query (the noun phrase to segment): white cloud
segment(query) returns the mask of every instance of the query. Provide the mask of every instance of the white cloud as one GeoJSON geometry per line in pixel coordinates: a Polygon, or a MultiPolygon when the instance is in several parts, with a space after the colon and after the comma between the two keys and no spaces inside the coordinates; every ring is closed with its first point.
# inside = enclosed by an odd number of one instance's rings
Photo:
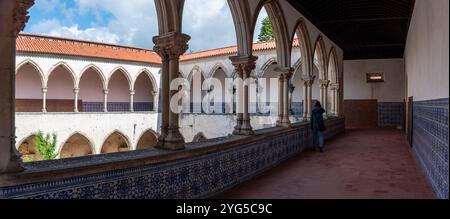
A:
{"type": "Polygon", "coordinates": [[[68,26],[62,26],[59,21],[55,19],[49,20],[44,20],[40,22],[33,26],[30,30],[35,33],[39,32],[54,36],[74,38],[107,43],[112,43],[116,44],[120,43],[120,38],[117,34],[111,33],[108,29],[104,27],[96,28],[88,28],[82,30],[78,28],[78,25],[68,26]]]}
{"type": "MultiPolygon", "coordinates": [[[[71,8],[67,8],[65,2],[61,0],[42,0],[35,3],[40,7],[49,7],[58,8],[64,18],[39,21],[29,29],[33,32],[49,34],[60,36],[73,37],[88,40],[95,40],[105,42],[123,44],[149,48],[153,47],[152,37],[158,34],[158,25],[155,6],[153,0],[133,0],[132,2],[120,0],[74,0],[76,6],[71,8]],[[90,27],[81,29],[76,20],[76,16],[93,16],[90,27]],[[104,22],[97,22],[105,18],[105,13],[109,19],[104,22]],[[104,23],[104,25],[97,25],[97,23],[104,23]]],[[[232,45],[236,44],[235,30],[231,13],[226,0],[186,0],[185,5],[183,23],[183,31],[191,36],[190,46],[191,50],[195,51],[232,45]]],[[[259,27],[256,31],[255,36],[259,33],[260,22],[258,22],[259,27]]],[[[265,16],[267,15],[264,10],[261,14],[265,16]]]]}

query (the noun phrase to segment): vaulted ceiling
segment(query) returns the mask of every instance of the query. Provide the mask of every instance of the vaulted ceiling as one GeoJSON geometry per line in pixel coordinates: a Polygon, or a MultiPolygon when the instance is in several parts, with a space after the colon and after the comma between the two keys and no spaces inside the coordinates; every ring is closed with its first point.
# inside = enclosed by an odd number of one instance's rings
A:
{"type": "Polygon", "coordinates": [[[414,6],[414,0],[287,0],[294,7],[344,50],[344,59],[348,60],[355,59],[401,58],[403,57],[410,20],[414,6]]]}

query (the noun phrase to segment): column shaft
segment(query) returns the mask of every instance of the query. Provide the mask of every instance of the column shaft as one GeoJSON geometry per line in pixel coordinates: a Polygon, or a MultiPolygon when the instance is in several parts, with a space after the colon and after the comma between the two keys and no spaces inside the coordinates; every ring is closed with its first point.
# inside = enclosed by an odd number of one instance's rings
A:
{"type": "Polygon", "coordinates": [[[48,89],[46,88],[42,88],[42,112],[45,113],[47,112],[47,103],[46,105],[47,93],[48,89]]]}

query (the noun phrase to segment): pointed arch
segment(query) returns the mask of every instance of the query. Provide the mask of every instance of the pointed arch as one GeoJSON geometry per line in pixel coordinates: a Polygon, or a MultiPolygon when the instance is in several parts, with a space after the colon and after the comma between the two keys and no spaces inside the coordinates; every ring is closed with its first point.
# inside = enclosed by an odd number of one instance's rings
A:
{"type": "Polygon", "coordinates": [[[44,72],[42,70],[39,65],[32,60],[31,59],[27,59],[23,61],[16,66],[16,74],[18,74],[19,70],[23,67],[28,64],[32,66],[38,73],[41,80],[41,84],[43,88],[46,87],[46,83],[45,76],[44,72]]]}
{"type": "Polygon", "coordinates": [[[196,73],[200,72],[203,77],[204,78],[208,78],[205,75],[204,71],[197,65],[195,65],[190,72],[187,78],[188,81],[191,82],[192,82],[195,72],[196,73]]]}
{"type": "Polygon", "coordinates": [[[47,85],[48,81],[53,73],[58,67],[62,67],[63,68],[67,71],[68,71],[72,79],[73,83],[74,89],[77,88],[78,82],[78,80],[74,70],[66,63],[66,62],[62,61],[54,65],[53,66],[49,71],[47,75],[46,82],[47,85]]]}
{"type": "Polygon", "coordinates": [[[61,147],[59,148],[59,152],[60,158],[70,158],[86,156],[95,154],[95,148],[93,145],[92,141],[86,135],[82,133],[77,131],[77,132],[72,133],[68,139],[62,143],[61,147]]]}
{"type": "Polygon", "coordinates": [[[335,84],[339,83],[338,73],[339,69],[336,50],[334,47],[332,47],[328,56],[328,74],[327,76],[331,83],[335,83],[335,84]]]}
{"type": "Polygon", "coordinates": [[[135,79],[132,86],[131,90],[134,90],[137,80],[141,75],[142,74],[146,74],[149,79],[150,79],[152,86],[152,88],[154,92],[158,92],[159,88],[155,78],[151,72],[147,69],[143,68],[145,69],[140,70],[135,79]]]}
{"type": "Polygon", "coordinates": [[[83,70],[81,72],[77,86],[78,87],[79,87],[81,80],[86,72],[91,69],[92,70],[96,72],[100,78],[102,82],[103,87],[104,91],[107,87],[105,74],[101,71],[99,67],[94,64],[90,64],[83,68],[83,70]]]}
{"type": "Polygon", "coordinates": [[[319,70],[319,79],[322,80],[327,80],[327,67],[328,63],[327,60],[327,56],[325,46],[322,35],[319,35],[316,41],[314,48],[314,56],[313,61],[316,66],[317,64],[317,66],[319,70]],[[314,62],[316,62],[315,60],[317,57],[317,63],[314,62]]]}
{"type": "Polygon", "coordinates": [[[259,2],[256,11],[253,16],[252,25],[251,30],[252,28],[251,36],[253,36],[255,32],[256,24],[259,15],[263,7],[264,7],[272,24],[275,37],[276,48],[277,52],[277,58],[281,67],[291,67],[291,53],[292,47],[286,20],[281,6],[278,1],[268,0],[264,0],[259,2]]]}
{"type": "Polygon", "coordinates": [[[110,75],[108,79],[106,84],[108,89],[109,89],[110,81],[111,83],[111,78],[118,72],[122,73],[126,78],[128,82],[129,90],[131,90],[133,86],[132,82],[132,78],[128,71],[123,67],[121,66],[117,66],[119,67],[114,68],[109,75],[110,75]]]}
{"type": "Polygon", "coordinates": [[[219,62],[215,64],[212,68],[208,75],[208,78],[213,78],[216,73],[218,69],[222,69],[225,73],[228,78],[230,76],[229,73],[229,72],[225,66],[222,62],[219,62]]]}
{"type": "Polygon", "coordinates": [[[295,29],[291,36],[291,42],[293,42],[295,37],[295,35],[297,35],[299,43],[299,47],[301,55],[300,61],[298,66],[302,66],[302,69],[304,76],[311,76],[312,74],[312,68],[313,58],[311,44],[310,36],[305,22],[303,18],[300,18],[297,22],[295,29]]]}
{"type": "Polygon", "coordinates": [[[22,158],[25,162],[38,161],[42,159],[40,155],[37,152],[36,146],[34,140],[37,134],[38,133],[31,133],[31,134],[21,140],[16,144],[16,148],[18,152],[22,155],[22,158]]]}
{"type": "Polygon", "coordinates": [[[169,32],[182,32],[182,21],[184,5],[184,0],[180,1],[176,0],[155,0],[155,4],[156,8],[158,23],[159,34],[162,35],[169,32]]]}
{"type": "Polygon", "coordinates": [[[265,73],[272,65],[277,64],[278,64],[277,58],[273,57],[271,58],[265,62],[265,63],[261,68],[257,76],[259,79],[259,77],[263,77],[265,73]]]}
{"type": "Polygon", "coordinates": [[[136,146],[136,150],[140,150],[144,149],[153,148],[157,144],[159,136],[153,129],[149,129],[145,131],[144,131],[138,139],[139,139],[137,144],[136,146]]]}
{"type": "Polygon", "coordinates": [[[203,132],[200,132],[194,136],[193,141],[194,142],[200,142],[208,140],[208,139],[204,134],[203,132]]]}
{"type": "Polygon", "coordinates": [[[246,56],[252,54],[253,36],[254,28],[252,28],[251,20],[252,20],[248,1],[232,0],[227,0],[229,7],[231,11],[234,23],[236,35],[236,39],[238,51],[237,52],[237,56],[246,56]]]}
{"type": "Polygon", "coordinates": [[[128,151],[132,150],[130,142],[128,137],[118,130],[114,130],[111,134],[107,135],[107,136],[103,142],[102,146],[100,149],[100,153],[104,154],[105,153],[114,153],[128,151]]]}

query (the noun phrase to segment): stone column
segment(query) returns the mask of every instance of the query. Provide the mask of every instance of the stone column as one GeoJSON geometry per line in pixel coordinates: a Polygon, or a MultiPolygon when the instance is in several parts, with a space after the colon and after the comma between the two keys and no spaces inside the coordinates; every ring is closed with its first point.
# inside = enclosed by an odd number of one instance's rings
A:
{"type": "Polygon", "coordinates": [[[278,116],[277,125],[281,127],[284,116],[284,100],[283,96],[284,94],[283,90],[284,86],[285,76],[286,75],[282,74],[279,76],[278,89],[278,116]]]}
{"type": "Polygon", "coordinates": [[[152,93],[153,99],[153,111],[155,112],[159,112],[158,107],[159,109],[159,93],[157,91],[153,91],[152,93]]]}
{"type": "Polygon", "coordinates": [[[16,39],[20,31],[24,29],[25,25],[29,18],[27,10],[34,4],[34,0],[22,0],[20,1],[0,1],[0,19],[1,23],[0,28],[0,49],[1,53],[0,64],[0,173],[20,172],[24,170],[20,156],[15,146],[15,82],[16,48],[16,39]]]}
{"type": "Polygon", "coordinates": [[[158,143],[157,148],[169,150],[181,150],[185,149],[185,141],[179,129],[179,117],[178,113],[174,112],[170,109],[170,102],[173,96],[179,91],[170,89],[170,84],[174,79],[178,78],[179,70],[179,62],[180,56],[186,52],[188,48],[188,42],[191,38],[188,35],[176,32],[170,32],[163,35],[154,37],[153,40],[155,44],[154,51],[158,53],[162,59],[162,68],[161,72],[162,80],[161,90],[162,94],[162,108],[161,135],[158,143]]]}
{"type": "Polygon", "coordinates": [[[132,90],[130,92],[130,112],[134,112],[134,98],[135,92],[136,91],[132,90]]]}
{"type": "Polygon", "coordinates": [[[276,69],[276,71],[281,73],[280,76],[280,84],[279,93],[281,93],[282,94],[278,96],[282,98],[279,100],[281,107],[282,105],[281,112],[279,112],[279,118],[277,122],[277,126],[289,127],[291,126],[290,115],[289,93],[290,91],[289,87],[289,83],[292,77],[293,71],[293,69],[289,68],[286,68],[282,69],[276,69]]]}
{"type": "Polygon", "coordinates": [[[78,105],[79,90],[80,90],[79,88],[75,88],[74,91],[74,111],[75,113],[79,112],[78,105]]]}
{"type": "Polygon", "coordinates": [[[46,102],[47,96],[48,88],[44,87],[46,88],[42,88],[42,98],[43,96],[42,102],[43,100],[42,105],[42,112],[45,113],[47,112],[47,106],[46,102]]]}
{"type": "Polygon", "coordinates": [[[307,76],[303,78],[305,90],[304,107],[305,107],[304,111],[303,120],[306,121],[310,121],[312,110],[312,86],[314,83],[316,76],[307,76]]]}
{"type": "Polygon", "coordinates": [[[330,88],[332,92],[332,96],[331,113],[333,116],[339,116],[339,85],[337,84],[332,84],[331,83],[330,88]]]}
{"type": "Polygon", "coordinates": [[[327,118],[328,113],[329,115],[328,104],[328,89],[330,82],[331,81],[325,80],[320,80],[320,99],[322,106],[325,111],[324,117],[327,118]]]}
{"type": "Polygon", "coordinates": [[[237,116],[237,124],[233,133],[235,135],[245,135],[247,136],[255,134],[251,125],[249,110],[249,86],[245,86],[245,81],[250,77],[251,73],[256,67],[256,63],[257,57],[253,56],[235,56],[233,57],[229,57],[234,67],[238,77],[238,79],[242,79],[242,84],[239,83],[237,86],[237,94],[236,96],[238,104],[237,111],[238,109],[237,116]]]}
{"type": "Polygon", "coordinates": [[[106,89],[102,92],[104,92],[104,108],[103,110],[105,113],[108,112],[108,106],[107,108],[108,104],[108,97],[109,91],[110,90],[106,89]]]}

